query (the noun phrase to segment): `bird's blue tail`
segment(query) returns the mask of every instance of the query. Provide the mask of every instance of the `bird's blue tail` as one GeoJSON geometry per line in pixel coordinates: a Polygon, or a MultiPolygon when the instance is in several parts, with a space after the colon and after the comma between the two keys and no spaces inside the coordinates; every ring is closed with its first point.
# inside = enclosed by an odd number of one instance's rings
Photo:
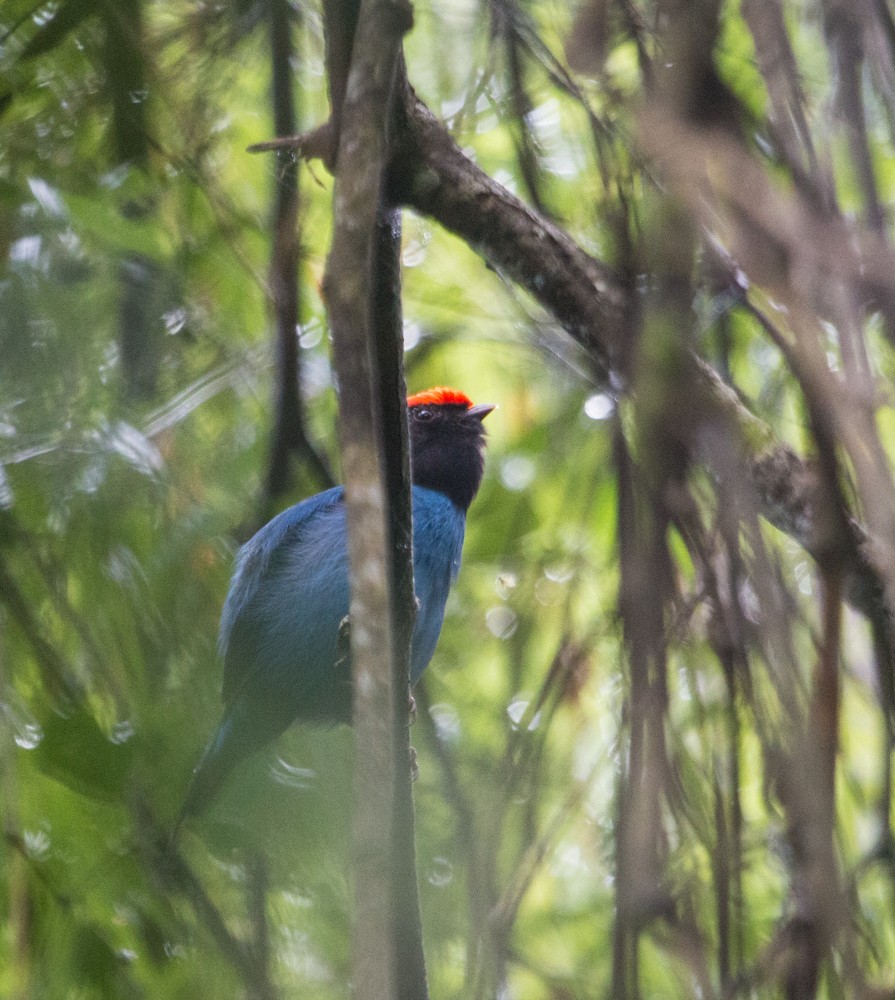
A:
{"type": "Polygon", "coordinates": [[[171,839],[175,838],[185,819],[202,814],[217,795],[224,782],[237,762],[245,757],[246,751],[240,740],[234,738],[234,720],[230,716],[222,722],[214,736],[207,746],[196,768],[171,839]]]}

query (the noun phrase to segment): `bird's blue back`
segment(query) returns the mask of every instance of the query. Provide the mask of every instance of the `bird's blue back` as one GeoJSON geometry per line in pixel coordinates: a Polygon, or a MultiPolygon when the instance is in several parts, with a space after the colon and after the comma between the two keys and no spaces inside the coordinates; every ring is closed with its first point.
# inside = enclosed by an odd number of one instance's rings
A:
{"type": "MultiPolygon", "coordinates": [[[[296,505],[277,516],[242,547],[222,614],[219,642],[224,664],[225,720],[219,737],[241,743],[244,751],[267,742],[295,720],[341,721],[350,718],[350,672],[346,663],[337,664],[339,625],[350,609],[345,507],[342,487],[336,487],[296,505]]],[[[411,649],[411,681],[416,682],[432,657],[441,629],[448,592],[459,568],[466,515],[441,493],[416,486],[412,487],[413,503],[415,588],[419,603],[411,649]]]]}
{"type": "MultiPolygon", "coordinates": [[[[224,717],[196,769],[178,822],[205,809],[238,761],[273,740],[294,721],[350,722],[352,694],[349,660],[339,629],[349,610],[349,579],[344,492],[338,487],[315,496],[287,510],[267,524],[240,551],[221,619],[219,643],[224,666],[224,717]]],[[[459,569],[466,513],[482,481],[485,433],[481,422],[493,408],[490,404],[473,405],[462,393],[442,387],[410,396],[408,406],[413,476],[413,536],[415,584],[418,608],[411,644],[410,681],[418,680],[432,656],[439,636],[450,586],[459,569]]]]}

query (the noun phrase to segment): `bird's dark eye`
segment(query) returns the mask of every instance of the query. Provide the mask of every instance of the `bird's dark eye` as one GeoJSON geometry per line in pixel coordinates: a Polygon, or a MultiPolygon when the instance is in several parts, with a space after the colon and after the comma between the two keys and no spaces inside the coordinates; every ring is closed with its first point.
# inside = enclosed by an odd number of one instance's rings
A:
{"type": "Polygon", "coordinates": [[[416,420],[423,422],[431,421],[435,415],[433,410],[425,408],[419,408],[414,411],[414,416],[416,420]]]}

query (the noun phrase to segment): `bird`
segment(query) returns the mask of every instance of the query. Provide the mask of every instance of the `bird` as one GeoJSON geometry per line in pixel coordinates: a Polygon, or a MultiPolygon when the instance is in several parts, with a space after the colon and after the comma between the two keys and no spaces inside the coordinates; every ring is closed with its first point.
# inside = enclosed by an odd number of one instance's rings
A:
{"type": "MultiPolygon", "coordinates": [[[[296,721],[321,724],[351,722],[351,669],[344,651],[344,628],[349,610],[349,578],[344,487],[337,486],[308,498],[278,514],[239,549],[221,616],[217,648],[223,664],[223,717],[195,769],[175,831],[186,818],[202,814],[239,763],[269,744],[296,721]]],[[[407,397],[411,465],[414,581],[418,606],[411,643],[410,684],[416,684],[432,657],[441,631],[449,591],[459,571],[467,512],[479,489],[484,473],[485,417],[496,407],[492,404],[475,405],[463,392],[441,385],[407,397]]]]}

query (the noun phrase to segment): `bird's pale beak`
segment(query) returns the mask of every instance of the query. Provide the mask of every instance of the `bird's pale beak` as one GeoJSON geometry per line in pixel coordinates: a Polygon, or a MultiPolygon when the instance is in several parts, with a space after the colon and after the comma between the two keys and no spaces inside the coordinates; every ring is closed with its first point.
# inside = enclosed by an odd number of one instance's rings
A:
{"type": "Polygon", "coordinates": [[[485,403],[473,406],[467,412],[467,414],[476,418],[481,421],[496,408],[496,404],[485,403]]]}

